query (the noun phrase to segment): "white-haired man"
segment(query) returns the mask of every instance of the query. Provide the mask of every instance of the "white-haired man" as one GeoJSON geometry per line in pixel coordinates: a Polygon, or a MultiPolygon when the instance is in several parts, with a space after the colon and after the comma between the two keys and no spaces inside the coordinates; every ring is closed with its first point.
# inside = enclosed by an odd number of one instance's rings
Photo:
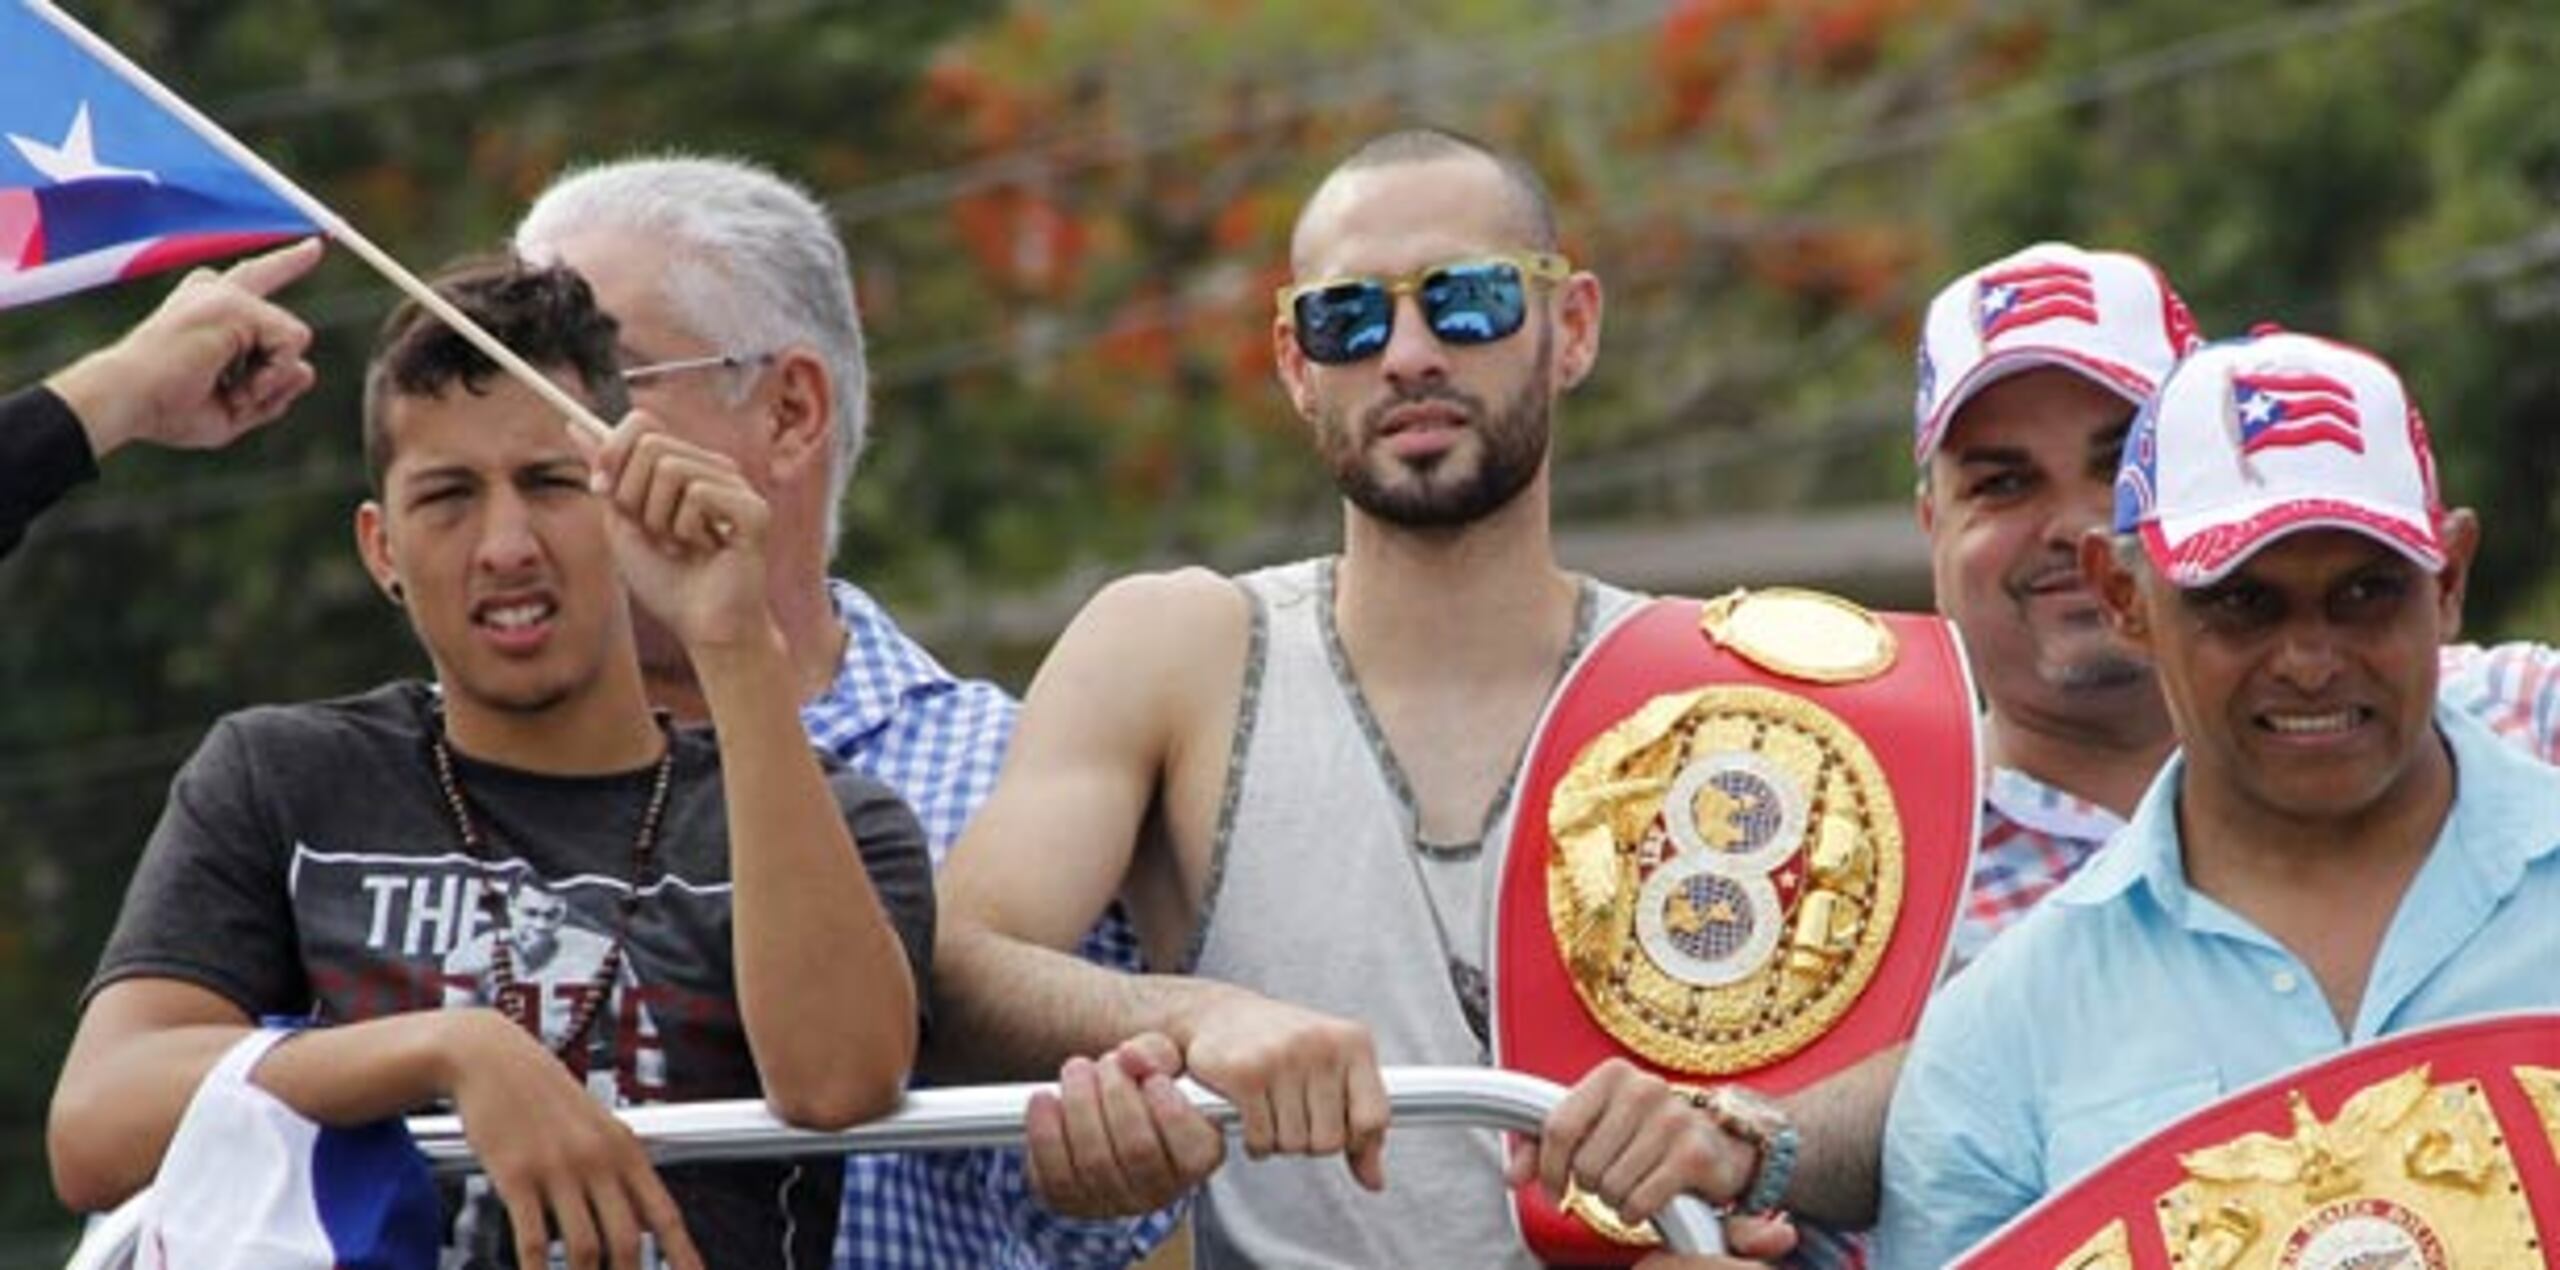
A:
{"type": "MultiPolygon", "coordinates": [[[[679,436],[733,458],[772,507],[768,591],[798,676],[803,721],[814,745],[896,789],[917,811],[937,863],[993,785],[1018,707],[997,685],[952,676],[857,585],[827,573],[839,539],[841,503],[866,437],[870,403],[863,334],[845,249],[822,206],[794,183],[744,160],[648,155],[567,172],[536,198],[514,234],[520,253],[573,266],[620,324],[625,381],[634,399],[679,436]]],[[[848,1163],[835,1263],[871,1267],[1126,1265],[1162,1240],[1175,1220],[1169,1211],[1127,1221],[1063,1220],[1032,1199],[1018,1152],[853,1157],[848,1163]]],[[[641,621],[640,647],[651,698],[686,719],[702,715],[701,692],[680,647],[641,621]]],[[[1115,910],[1088,938],[1087,955],[1125,969],[1139,964],[1134,942],[1115,910]]]]}

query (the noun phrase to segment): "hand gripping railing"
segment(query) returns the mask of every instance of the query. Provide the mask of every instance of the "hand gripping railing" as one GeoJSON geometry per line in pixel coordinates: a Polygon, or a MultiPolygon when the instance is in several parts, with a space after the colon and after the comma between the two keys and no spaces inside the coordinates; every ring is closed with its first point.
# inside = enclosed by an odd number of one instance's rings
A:
{"type": "MultiPolygon", "coordinates": [[[[620,1109],[616,1113],[644,1142],[653,1160],[668,1163],[829,1154],[952,1150],[1021,1144],[1031,1096],[1055,1085],[1013,1084],[915,1090],[887,1117],[836,1133],[794,1129],[776,1120],[761,1102],[750,1100],[658,1105],[620,1109]]],[[[1525,1074],[1475,1067],[1401,1067],[1381,1072],[1396,1127],[1439,1126],[1535,1132],[1566,1093],[1563,1086],[1525,1074]]],[[[96,1224],[75,1253],[68,1270],[121,1270],[130,1265],[140,1209],[139,1196],[96,1224]]],[[[1683,1195],[1655,1219],[1668,1246],[1687,1253],[1723,1251],[1718,1215],[1703,1199],[1683,1195]]],[[[436,1173],[468,1173],[476,1166],[457,1116],[431,1115],[410,1120],[413,1135],[436,1173]]],[[[1211,1122],[1232,1133],[1240,1126],[1240,1114],[1220,1096],[1185,1078],[1178,1087],[1211,1122]]]]}

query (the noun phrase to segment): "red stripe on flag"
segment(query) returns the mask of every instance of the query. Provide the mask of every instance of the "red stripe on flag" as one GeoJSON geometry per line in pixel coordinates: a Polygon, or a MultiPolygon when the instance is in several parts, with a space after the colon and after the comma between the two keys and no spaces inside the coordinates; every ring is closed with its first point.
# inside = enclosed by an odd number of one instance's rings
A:
{"type": "Polygon", "coordinates": [[[0,189],[0,268],[15,271],[30,269],[43,262],[42,209],[31,189],[0,189]]]}
{"type": "Polygon", "coordinates": [[[194,264],[206,260],[250,252],[267,246],[306,236],[301,233],[262,232],[187,233],[159,239],[138,253],[122,272],[123,278],[133,278],[160,271],[194,264]]]}
{"type": "Polygon", "coordinates": [[[2092,289],[2084,279],[2066,278],[2054,278],[2014,283],[2015,293],[2022,302],[2043,300],[2053,298],[2077,298],[2085,301],[2093,298],[2092,289]]]}
{"type": "Polygon", "coordinates": [[[2085,290],[2091,288],[2092,280],[2086,271],[2069,264],[2050,262],[2026,263],[1983,276],[1983,285],[1990,286],[2013,284],[2024,286],[2042,283],[2073,286],[2085,290]]]}
{"type": "Polygon", "coordinates": [[[2263,449],[2306,446],[2321,443],[2335,443],[2357,454],[2365,453],[2360,432],[2347,422],[2331,416],[2316,416],[2305,420],[2292,420],[2272,425],[2250,436],[2243,447],[2245,452],[2255,452],[2263,449]]]}
{"type": "Polygon", "coordinates": [[[2290,391],[2274,394],[2274,399],[2281,404],[2287,419],[2330,417],[2350,426],[2359,424],[2358,412],[2351,395],[2312,391],[2290,391]]]}
{"type": "Polygon", "coordinates": [[[2243,375],[2241,383],[2275,393],[2319,393],[2352,400],[2353,390],[2349,385],[2333,377],[2315,373],[2287,372],[2262,372],[2243,375]]]}
{"type": "Polygon", "coordinates": [[[1999,316],[1994,327],[1997,331],[2058,318],[2072,318],[2093,324],[2099,319],[2094,305],[2083,298],[2069,295],[2057,295],[2040,298],[2023,298],[1999,316]]]}

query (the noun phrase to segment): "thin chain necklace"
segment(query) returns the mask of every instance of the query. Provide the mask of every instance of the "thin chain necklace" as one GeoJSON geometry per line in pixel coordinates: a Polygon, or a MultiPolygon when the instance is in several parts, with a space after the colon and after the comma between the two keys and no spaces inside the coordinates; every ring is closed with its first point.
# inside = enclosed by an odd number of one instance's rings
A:
{"type": "MultiPolygon", "coordinates": [[[[651,792],[632,848],[631,881],[620,902],[615,935],[585,991],[578,996],[562,1036],[546,1044],[553,1054],[565,1062],[569,1053],[584,1040],[617,981],[641,892],[654,876],[656,841],[667,801],[675,746],[663,716],[657,721],[665,743],[655,767],[651,792]]],[[[492,885],[481,887],[480,906],[492,929],[491,976],[496,988],[494,1006],[542,1042],[540,986],[527,987],[516,982],[511,907],[520,879],[502,890],[492,885]]],[[[467,855],[483,864],[495,862],[468,808],[445,733],[441,708],[433,712],[431,731],[432,755],[438,781],[467,855]]]]}
{"type": "MultiPolygon", "coordinates": [[[[1464,1022],[1477,1041],[1483,1062],[1490,1063],[1492,1042],[1490,980],[1483,970],[1457,952],[1423,861],[1447,864],[1475,861],[1511,806],[1517,775],[1537,726],[1523,736],[1506,776],[1486,808],[1477,840],[1467,844],[1441,844],[1427,840],[1422,833],[1420,803],[1352,666],[1338,626],[1335,581],[1340,557],[1327,557],[1319,568],[1317,586],[1319,630],[1329,661],[1379,769],[1406,816],[1407,838],[1413,849],[1405,854],[1446,966],[1449,983],[1464,1022]]],[[[1551,677],[1537,717],[1543,721],[1548,702],[1589,643],[1598,613],[1599,592],[1590,578],[1577,576],[1573,624],[1565,649],[1551,677]]]]}

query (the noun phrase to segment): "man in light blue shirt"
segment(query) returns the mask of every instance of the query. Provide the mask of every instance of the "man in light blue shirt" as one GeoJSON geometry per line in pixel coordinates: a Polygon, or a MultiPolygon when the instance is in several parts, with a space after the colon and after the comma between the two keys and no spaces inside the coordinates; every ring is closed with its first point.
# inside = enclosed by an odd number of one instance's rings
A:
{"type": "Polygon", "coordinates": [[[2152,657],[2182,746],[2118,839],[1934,1000],[1900,1081],[1887,1128],[1880,1256],[1884,1266],[1939,1267],[2044,1196],[2179,1116],[2279,1072],[2391,1033],[2491,1011],[2559,1007],[2560,777],[2437,700],[2439,646],[2454,635],[2479,527],[2469,512],[2441,508],[2422,423],[2393,371],[2369,354],[2313,337],[2276,333],[2209,347],[2180,365],[2135,425],[2118,485],[2114,540],[2092,535],[2081,560],[2117,631],[2152,657]]]}

